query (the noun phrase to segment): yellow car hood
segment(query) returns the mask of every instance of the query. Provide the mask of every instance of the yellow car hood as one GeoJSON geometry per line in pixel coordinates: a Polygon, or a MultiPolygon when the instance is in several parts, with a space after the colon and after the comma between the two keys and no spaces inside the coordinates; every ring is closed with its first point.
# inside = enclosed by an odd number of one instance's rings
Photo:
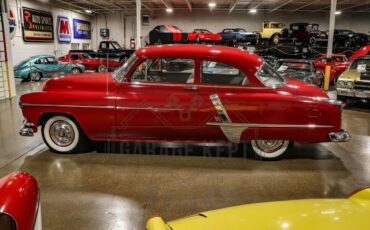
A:
{"type": "Polygon", "coordinates": [[[257,230],[276,230],[289,229],[310,230],[317,229],[327,230],[332,229],[339,230],[370,229],[370,210],[369,191],[364,190],[348,199],[315,199],[299,200],[275,202],[261,203],[245,205],[205,212],[173,221],[164,224],[163,220],[159,217],[151,218],[147,224],[147,230],[246,230],[250,229],[257,230]]]}
{"type": "Polygon", "coordinates": [[[361,73],[356,70],[358,69],[351,69],[349,70],[348,70],[342,73],[338,79],[339,80],[356,80],[354,81],[360,80],[361,73]]]}

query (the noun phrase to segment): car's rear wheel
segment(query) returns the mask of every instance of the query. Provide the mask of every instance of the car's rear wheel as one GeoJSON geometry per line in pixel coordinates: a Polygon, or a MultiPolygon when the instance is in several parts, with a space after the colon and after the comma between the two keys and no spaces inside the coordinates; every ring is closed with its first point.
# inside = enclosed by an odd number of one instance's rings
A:
{"type": "Polygon", "coordinates": [[[276,45],[277,44],[280,42],[280,36],[277,34],[275,34],[271,39],[272,43],[276,45]]]}
{"type": "Polygon", "coordinates": [[[72,71],[71,69],[72,74],[78,74],[82,72],[81,69],[77,68],[72,68],[72,71]]]}
{"type": "Polygon", "coordinates": [[[88,143],[87,145],[88,140],[76,122],[72,119],[68,117],[60,115],[56,115],[51,117],[46,120],[42,126],[42,135],[43,139],[46,144],[53,152],[62,153],[70,153],[81,152],[87,150],[88,143]]]}
{"type": "Polygon", "coordinates": [[[108,71],[108,67],[105,65],[99,65],[97,68],[97,72],[107,72],[108,71]]]}
{"type": "Polygon", "coordinates": [[[256,158],[262,160],[276,160],[281,159],[286,152],[290,145],[290,141],[288,140],[251,140],[250,147],[251,151],[254,153],[256,158]]]}
{"type": "Polygon", "coordinates": [[[42,74],[39,72],[33,72],[29,74],[29,79],[27,80],[36,81],[40,81],[42,78],[42,74]]]}

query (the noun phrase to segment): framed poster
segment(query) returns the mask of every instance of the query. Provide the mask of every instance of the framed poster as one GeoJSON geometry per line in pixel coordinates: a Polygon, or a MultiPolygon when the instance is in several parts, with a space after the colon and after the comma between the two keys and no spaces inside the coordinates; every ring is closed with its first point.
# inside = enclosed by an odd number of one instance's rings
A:
{"type": "Polygon", "coordinates": [[[23,33],[23,37],[24,41],[29,42],[41,42],[39,41],[51,42],[54,40],[53,19],[52,14],[48,12],[42,11],[37,10],[23,7],[22,10],[23,28],[22,26],[23,33]]]}
{"type": "Polygon", "coordinates": [[[73,18],[73,30],[74,38],[77,39],[91,39],[91,27],[90,22],[85,20],[73,18]]]}
{"type": "Polygon", "coordinates": [[[15,14],[15,11],[11,8],[9,8],[8,16],[9,22],[10,38],[11,39],[13,39],[15,37],[17,30],[17,18],[15,14]]]}
{"type": "Polygon", "coordinates": [[[68,18],[63,16],[58,16],[57,29],[57,37],[59,42],[61,43],[65,43],[69,44],[71,41],[72,36],[71,33],[71,29],[68,18]]]}

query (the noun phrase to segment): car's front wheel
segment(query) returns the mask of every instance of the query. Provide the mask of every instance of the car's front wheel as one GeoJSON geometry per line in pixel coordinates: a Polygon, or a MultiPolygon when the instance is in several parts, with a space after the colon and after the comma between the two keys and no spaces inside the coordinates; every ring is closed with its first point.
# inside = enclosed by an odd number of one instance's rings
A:
{"type": "Polygon", "coordinates": [[[72,68],[71,72],[73,73],[71,74],[78,74],[82,72],[82,70],[78,68],[72,68]]]}
{"type": "Polygon", "coordinates": [[[103,65],[99,65],[97,68],[97,72],[107,72],[108,71],[108,67],[107,66],[102,64],[103,65]]]}
{"type": "Polygon", "coordinates": [[[42,78],[42,74],[39,72],[33,72],[29,74],[28,80],[35,81],[40,81],[42,78]]]}
{"type": "Polygon", "coordinates": [[[250,147],[251,151],[254,153],[256,158],[258,159],[265,160],[274,160],[281,159],[286,152],[290,145],[290,141],[288,140],[251,140],[250,147]]]}
{"type": "Polygon", "coordinates": [[[49,148],[53,151],[59,153],[72,153],[84,151],[87,149],[87,139],[82,131],[74,120],[68,117],[60,115],[56,115],[51,117],[46,120],[42,126],[42,136],[44,141],[49,148]]]}

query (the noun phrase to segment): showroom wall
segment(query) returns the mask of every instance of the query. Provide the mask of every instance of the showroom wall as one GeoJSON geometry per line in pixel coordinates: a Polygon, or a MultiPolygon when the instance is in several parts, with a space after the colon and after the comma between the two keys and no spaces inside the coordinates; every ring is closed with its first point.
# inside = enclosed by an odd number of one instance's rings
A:
{"type": "Polygon", "coordinates": [[[58,15],[68,17],[71,28],[72,26],[72,19],[75,18],[83,19],[88,21],[92,21],[92,17],[88,15],[74,12],[51,6],[46,3],[42,3],[41,1],[9,0],[9,6],[16,12],[17,16],[17,31],[15,37],[11,40],[11,44],[13,53],[13,63],[16,64],[28,57],[33,55],[46,54],[61,56],[67,53],[70,48],[72,43],[79,43],[81,49],[83,43],[87,43],[92,48],[92,40],[76,39],[72,38],[71,44],[67,44],[59,43],[56,35],[56,31],[57,19],[58,15]],[[29,8],[51,12],[53,16],[54,30],[54,42],[25,42],[22,37],[21,21],[21,17],[20,10],[23,7],[29,7],[29,8]]]}
{"type": "MultiPolygon", "coordinates": [[[[230,14],[226,11],[217,11],[211,12],[207,11],[179,12],[175,12],[170,14],[157,11],[150,19],[150,23],[146,26],[142,25],[142,33],[144,41],[148,39],[148,34],[156,25],[167,24],[172,24],[177,26],[184,31],[191,31],[195,28],[206,28],[214,32],[220,32],[222,28],[231,27],[241,27],[251,31],[257,31],[261,30],[262,22],[270,20],[283,22],[288,25],[293,22],[312,22],[319,23],[322,30],[326,30],[328,28],[329,18],[329,13],[303,12],[298,13],[290,12],[280,12],[280,11],[269,14],[260,12],[254,15],[250,14],[246,11],[235,11],[230,14]]],[[[370,19],[370,15],[357,13],[358,14],[344,13],[338,16],[337,15],[336,28],[349,29],[359,32],[367,33],[370,29],[370,25],[368,23],[370,19]]],[[[135,16],[126,16],[124,22],[126,31],[119,30],[123,25],[109,20],[108,27],[111,31],[115,31],[115,36],[120,39],[125,32],[125,45],[128,46],[129,44],[130,37],[135,37],[135,16]]],[[[112,20],[121,20],[117,17],[109,16],[112,20]]]]}

